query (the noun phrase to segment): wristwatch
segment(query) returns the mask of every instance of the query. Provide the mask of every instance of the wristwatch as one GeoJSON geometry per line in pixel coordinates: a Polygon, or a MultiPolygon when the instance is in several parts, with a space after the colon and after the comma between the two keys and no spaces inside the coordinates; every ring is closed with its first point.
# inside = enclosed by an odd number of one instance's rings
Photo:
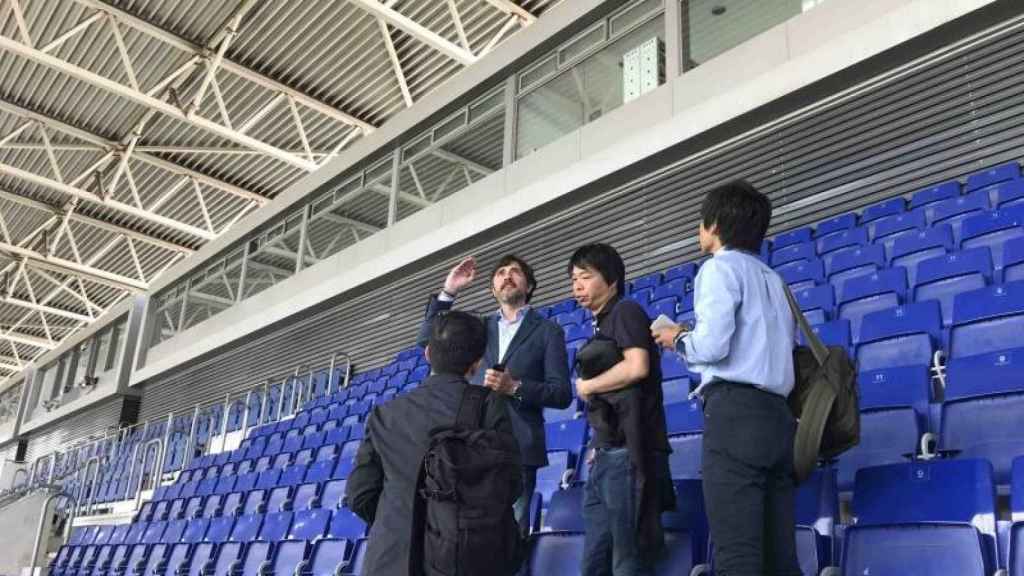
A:
{"type": "Polygon", "coordinates": [[[511,396],[514,399],[518,401],[522,401],[521,390],[522,385],[521,381],[515,381],[511,396]]]}

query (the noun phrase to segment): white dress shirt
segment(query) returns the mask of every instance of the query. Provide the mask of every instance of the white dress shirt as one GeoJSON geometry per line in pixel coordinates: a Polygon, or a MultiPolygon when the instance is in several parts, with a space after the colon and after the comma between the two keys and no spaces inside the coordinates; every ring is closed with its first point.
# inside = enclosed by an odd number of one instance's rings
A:
{"type": "Polygon", "coordinates": [[[793,358],[795,322],[787,302],[783,283],[778,274],[753,255],[740,251],[723,248],[702,265],[695,280],[695,308],[696,324],[693,330],[677,340],[676,351],[684,357],[690,369],[701,374],[701,384],[695,392],[698,396],[708,384],[717,380],[748,384],[787,397],[794,385],[793,358]]]}

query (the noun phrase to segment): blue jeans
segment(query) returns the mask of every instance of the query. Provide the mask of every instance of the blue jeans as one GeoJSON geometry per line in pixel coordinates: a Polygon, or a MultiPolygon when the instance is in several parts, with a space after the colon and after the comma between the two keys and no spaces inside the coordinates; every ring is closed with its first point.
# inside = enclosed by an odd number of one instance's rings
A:
{"type": "Polygon", "coordinates": [[[637,542],[635,474],[627,448],[597,449],[585,490],[583,515],[585,528],[584,549],[581,571],[582,576],[648,576],[653,574],[651,562],[640,555],[637,542]]]}

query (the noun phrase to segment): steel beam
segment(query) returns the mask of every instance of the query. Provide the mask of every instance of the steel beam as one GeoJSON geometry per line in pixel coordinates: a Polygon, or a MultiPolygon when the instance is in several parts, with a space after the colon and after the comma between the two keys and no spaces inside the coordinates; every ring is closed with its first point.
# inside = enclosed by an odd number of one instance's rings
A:
{"type": "MultiPolygon", "coordinates": [[[[111,223],[76,213],[72,213],[68,216],[70,220],[112,233],[117,234],[158,247],[188,255],[194,253],[193,249],[157,238],[111,223]]],[[[41,202],[4,190],[0,189],[0,198],[24,206],[59,215],[60,209],[47,203],[41,202]]]]}
{"type": "Polygon", "coordinates": [[[200,116],[187,114],[175,105],[55,57],[5,36],[0,35],[0,49],[22,57],[37,64],[47,67],[147,108],[187,123],[225,139],[261,152],[280,161],[311,173],[318,168],[316,163],[288,152],[268,143],[200,116]]]}
{"type": "Polygon", "coordinates": [[[48,257],[42,253],[20,246],[0,241],[0,252],[4,252],[15,257],[25,258],[28,263],[46,269],[66,274],[77,275],[94,282],[115,288],[135,292],[148,290],[148,284],[139,280],[72,261],[52,256],[48,257]]]}
{"type": "Polygon", "coordinates": [[[0,296],[0,303],[15,305],[26,309],[53,315],[85,323],[92,322],[96,318],[62,309],[44,305],[37,304],[29,301],[14,297],[6,297],[0,296]]]}
{"type": "Polygon", "coordinates": [[[207,240],[212,240],[217,236],[213,232],[166,217],[111,198],[103,199],[89,191],[67,184],[9,165],[0,163],[0,174],[6,174],[32,183],[41,186],[114,209],[129,215],[153,222],[207,240]]]}
{"type": "MultiPolygon", "coordinates": [[[[365,134],[375,131],[375,126],[348,113],[342,111],[309,95],[225,57],[220,64],[221,68],[276,93],[283,93],[293,98],[302,105],[337,121],[358,128],[365,134]]],[[[131,13],[100,0],[73,0],[78,4],[111,14],[124,25],[158,39],[175,48],[202,57],[206,55],[205,48],[143,19],[131,13]]],[[[211,40],[210,44],[217,45],[222,39],[223,30],[211,40]]]]}
{"type": "Polygon", "coordinates": [[[4,333],[0,338],[27,345],[48,350],[55,348],[57,344],[46,339],[35,336],[19,333],[12,330],[4,333]]]}
{"type": "Polygon", "coordinates": [[[348,0],[355,5],[377,18],[382,19],[400,29],[425,44],[465,66],[473,65],[479,58],[468,50],[449,41],[440,35],[389,7],[374,0],[348,0]]]}
{"type": "Polygon", "coordinates": [[[515,16],[520,19],[524,26],[535,23],[538,17],[510,0],[487,0],[485,1],[497,9],[507,14],[515,16]]]}

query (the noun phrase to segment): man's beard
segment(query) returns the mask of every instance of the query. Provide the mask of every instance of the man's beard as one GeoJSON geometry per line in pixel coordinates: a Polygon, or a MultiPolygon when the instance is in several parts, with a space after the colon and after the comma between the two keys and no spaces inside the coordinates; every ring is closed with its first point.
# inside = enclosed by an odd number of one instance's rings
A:
{"type": "Polygon", "coordinates": [[[525,304],[526,300],[526,294],[522,291],[514,288],[509,292],[505,292],[504,289],[497,291],[496,298],[500,304],[510,306],[521,306],[525,304]]]}

